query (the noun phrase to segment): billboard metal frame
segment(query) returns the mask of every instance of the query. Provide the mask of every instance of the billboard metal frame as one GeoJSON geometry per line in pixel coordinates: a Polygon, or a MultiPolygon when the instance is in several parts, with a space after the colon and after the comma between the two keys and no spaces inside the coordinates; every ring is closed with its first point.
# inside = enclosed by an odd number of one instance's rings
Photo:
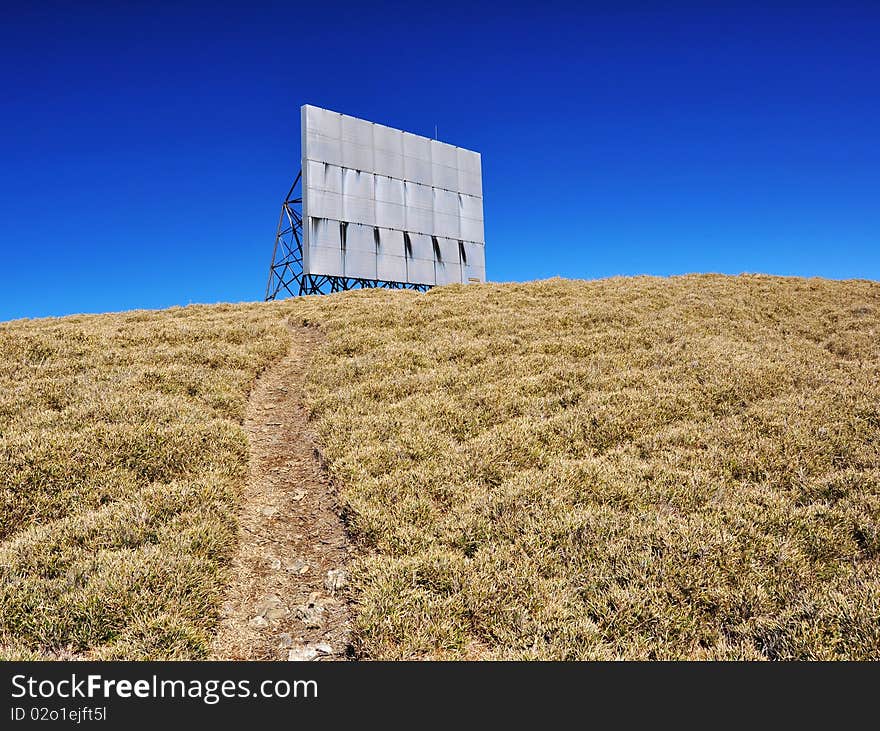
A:
{"type": "Polygon", "coordinates": [[[325,294],[356,289],[376,288],[403,289],[425,292],[433,285],[323,275],[303,274],[303,232],[301,184],[303,175],[300,170],[281,207],[264,301],[270,301],[286,295],[293,296],[325,294]]]}

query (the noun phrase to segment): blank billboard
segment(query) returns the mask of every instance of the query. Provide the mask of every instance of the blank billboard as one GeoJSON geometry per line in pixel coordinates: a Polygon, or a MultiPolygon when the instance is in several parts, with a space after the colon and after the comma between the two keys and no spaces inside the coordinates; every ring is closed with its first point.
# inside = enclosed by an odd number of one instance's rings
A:
{"type": "Polygon", "coordinates": [[[304,236],[303,273],[430,285],[485,281],[485,248],[480,154],[431,139],[309,105],[302,106],[302,148],[304,236]]]}

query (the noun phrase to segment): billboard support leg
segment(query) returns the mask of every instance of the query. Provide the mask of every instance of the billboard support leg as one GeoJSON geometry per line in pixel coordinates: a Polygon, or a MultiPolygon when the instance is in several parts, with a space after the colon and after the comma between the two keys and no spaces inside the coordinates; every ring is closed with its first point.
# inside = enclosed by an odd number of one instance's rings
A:
{"type": "Polygon", "coordinates": [[[302,172],[300,171],[282,203],[275,239],[265,297],[266,301],[274,300],[279,296],[296,296],[303,293],[302,240],[302,213],[301,182],[302,172]]]}

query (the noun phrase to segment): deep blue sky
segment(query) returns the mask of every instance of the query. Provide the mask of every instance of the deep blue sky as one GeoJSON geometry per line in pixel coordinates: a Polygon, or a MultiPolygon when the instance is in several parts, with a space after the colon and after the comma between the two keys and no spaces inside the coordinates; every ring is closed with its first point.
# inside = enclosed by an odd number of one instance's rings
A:
{"type": "Polygon", "coordinates": [[[729,4],[723,9],[665,3],[535,3],[533,7],[470,2],[393,3],[100,3],[81,1],[7,4],[0,26],[0,268],[0,318],[159,307],[194,302],[258,300],[263,294],[279,205],[299,166],[299,106],[308,102],[433,137],[435,123],[442,140],[483,152],[488,277],[496,281],[710,271],[880,278],[880,3],[851,4],[833,9],[729,4]]]}

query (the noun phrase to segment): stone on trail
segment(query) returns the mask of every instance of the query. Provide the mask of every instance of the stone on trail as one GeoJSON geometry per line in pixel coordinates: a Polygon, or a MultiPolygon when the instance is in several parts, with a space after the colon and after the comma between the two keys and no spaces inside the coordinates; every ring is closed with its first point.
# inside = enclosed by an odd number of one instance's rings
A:
{"type": "Polygon", "coordinates": [[[321,655],[327,655],[332,654],[333,650],[329,644],[323,643],[317,644],[307,644],[289,650],[288,657],[288,661],[310,661],[315,659],[321,655]]]}
{"type": "Polygon", "coordinates": [[[271,595],[262,600],[256,607],[257,615],[269,620],[278,620],[288,615],[289,611],[279,596],[275,595],[271,595]]]}
{"type": "Polygon", "coordinates": [[[306,628],[315,629],[319,628],[323,625],[325,609],[323,605],[318,601],[318,593],[313,593],[305,604],[295,607],[294,612],[297,617],[302,620],[306,628]]]}
{"type": "Polygon", "coordinates": [[[267,566],[272,570],[280,570],[282,563],[280,559],[276,557],[272,556],[266,556],[266,562],[267,566]]]}
{"type": "Polygon", "coordinates": [[[347,575],[345,569],[330,569],[327,573],[324,583],[325,588],[330,592],[333,593],[342,588],[347,584],[347,575]]]}

